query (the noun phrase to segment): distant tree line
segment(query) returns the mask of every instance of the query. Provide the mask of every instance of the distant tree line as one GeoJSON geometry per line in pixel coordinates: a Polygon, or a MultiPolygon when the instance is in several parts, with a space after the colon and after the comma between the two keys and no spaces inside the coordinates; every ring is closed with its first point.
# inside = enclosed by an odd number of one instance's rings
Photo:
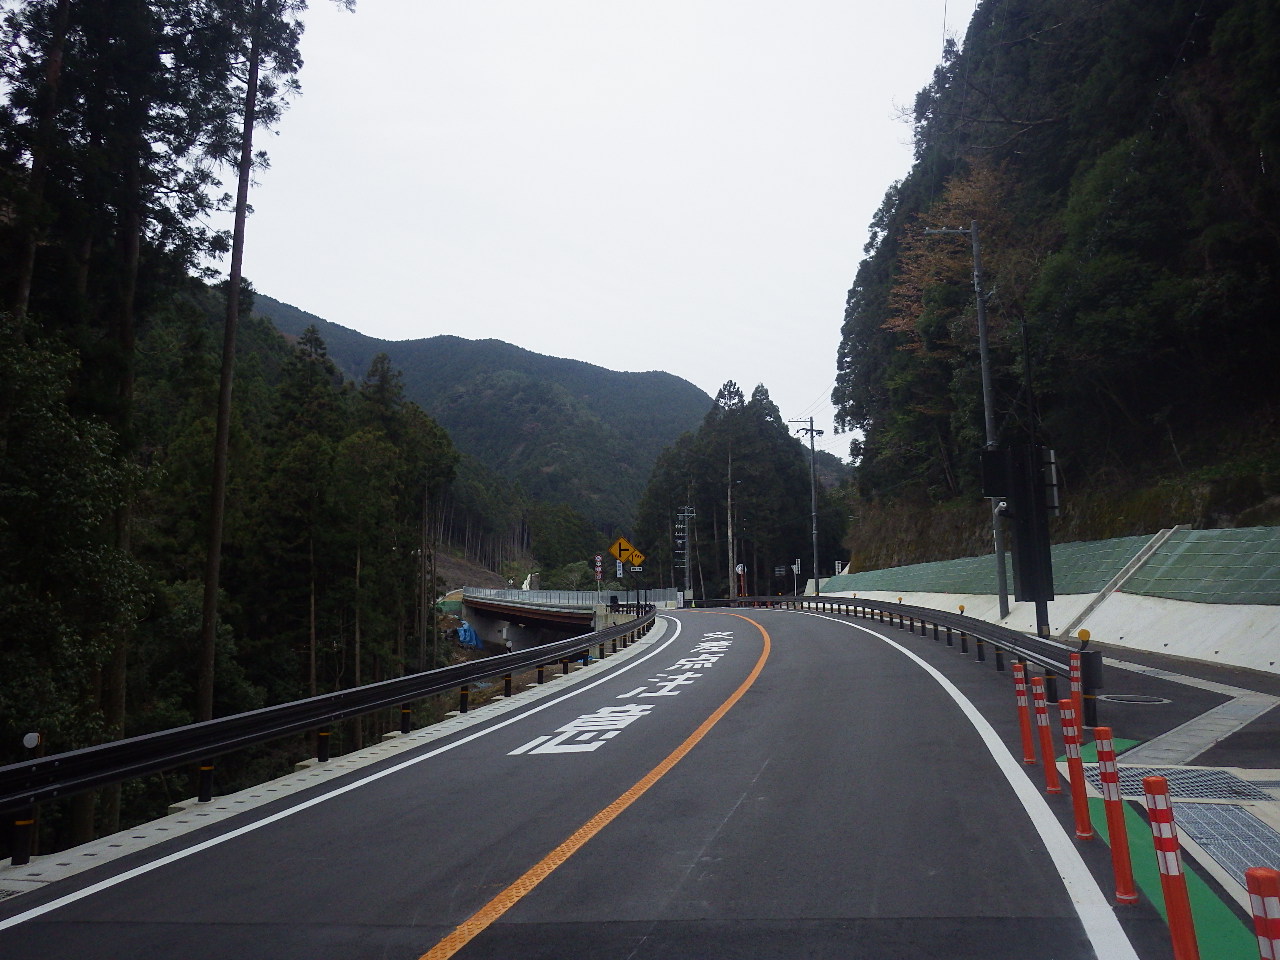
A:
{"type": "MultiPolygon", "coordinates": [[[[634,544],[646,554],[646,579],[651,585],[684,587],[684,571],[676,568],[676,514],[690,506],[695,514],[686,531],[686,549],[694,597],[705,598],[729,596],[731,526],[734,563],[744,566],[740,588],[748,595],[790,593],[798,584],[790,566],[800,558],[799,588],[812,576],[810,452],[791,433],[765,387],[758,384],[748,401],[737,384],[730,380],[722,386],[698,430],[686,434],[660,455],[639,506],[634,544]]],[[[819,559],[824,577],[833,574],[844,526],[837,500],[819,484],[819,559]]]]}

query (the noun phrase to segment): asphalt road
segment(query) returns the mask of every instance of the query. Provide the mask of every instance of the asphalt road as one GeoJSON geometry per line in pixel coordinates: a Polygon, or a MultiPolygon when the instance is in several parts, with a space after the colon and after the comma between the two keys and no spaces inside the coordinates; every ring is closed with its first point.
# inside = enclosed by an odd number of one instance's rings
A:
{"type": "MultiPolygon", "coordinates": [[[[1123,928],[1062,828],[1063,806],[1050,807],[1005,744],[1016,743],[1007,680],[929,641],[878,625],[783,611],[680,612],[653,646],[587,683],[384,764],[381,777],[342,793],[330,783],[177,843],[124,859],[42,893],[45,902],[95,883],[96,891],[0,931],[4,960],[160,957],[199,958],[558,958],[955,958],[1069,960],[1168,957],[1168,944],[1150,907],[1131,908],[1123,928]]],[[[38,902],[26,896],[0,905],[0,921],[38,902]]],[[[1096,870],[1103,855],[1094,848],[1085,857],[1096,870]]]]}

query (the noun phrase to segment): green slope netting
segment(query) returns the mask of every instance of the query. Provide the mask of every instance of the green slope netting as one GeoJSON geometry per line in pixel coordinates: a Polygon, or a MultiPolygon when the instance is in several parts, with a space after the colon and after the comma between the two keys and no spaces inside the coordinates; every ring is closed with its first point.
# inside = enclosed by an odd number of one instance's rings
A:
{"type": "MultiPolygon", "coordinates": [[[[823,590],[828,593],[870,591],[951,593],[980,595],[996,593],[996,584],[994,554],[836,576],[824,583],[823,590]]],[[[1062,595],[1099,592],[1151,538],[1142,536],[1095,542],[1059,544],[1052,548],[1055,592],[1062,595]]],[[[1007,560],[1006,567],[1010,590],[1013,583],[1011,562],[1007,560]]]]}
{"type": "Polygon", "coordinates": [[[1280,528],[1257,527],[1223,530],[1177,530],[1162,547],[1122,588],[1125,593],[1201,602],[1249,604],[1280,604],[1280,528]]]}
{"type": "MultiPolygon", "coordinates": [[[[1126,582],[1121,592],[1189,601],[1224,603],[1280,604],[1280,527],[1178,531],[1126,582]]],[[[834,593],[885,591],[900,593],[942,593],[988,595],[996,593],[994,555],[989,555],[836,576],[823,583],[823,592],[834,593]]],[[[1140,536],[1093,542],[1060,544],[1052,547],[1055,595],[1098,593],[1152,538],[1140,536]]]]}

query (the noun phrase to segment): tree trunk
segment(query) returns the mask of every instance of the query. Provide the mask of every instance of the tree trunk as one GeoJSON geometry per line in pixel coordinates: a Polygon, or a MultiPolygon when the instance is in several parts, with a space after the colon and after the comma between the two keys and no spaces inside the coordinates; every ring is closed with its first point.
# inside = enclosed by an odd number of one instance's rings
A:
{"type": "Polygon", "coordinates": [[[57,106],[57,96],[61,78],[66,35],[68,27],[70,0],[59,0],[55,15],[53,33],[46,59],[45,82],[41,94],[37,123],[37,134],[31,150],[31,164],[27,193],[28,211],[19,257],[18,275],[12,310],[16,318],[21,319],[26,315],[29,304],[40,232],[39,208],[43,200],[45,174],[48,164],[53,124],[57,106]]]}
{"type": "Polygon", "coordinates": [[[252,141],[256,117],[259,71],[259,38],[261,1],[253,2],[248,78],[246,89],[230,271],[227,286],[227,299],[210,509],[209,543],[205,575],[197,697],[197,720],[212,720],[220,567],[227,481],[232,390],[244,244],[252,163],[252,141]]]}

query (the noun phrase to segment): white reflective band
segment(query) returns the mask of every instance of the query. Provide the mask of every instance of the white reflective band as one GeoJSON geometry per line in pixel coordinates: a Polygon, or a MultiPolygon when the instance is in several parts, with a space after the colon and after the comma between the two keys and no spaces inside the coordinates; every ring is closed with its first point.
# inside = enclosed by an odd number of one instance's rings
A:
{"type": "Polygon", "coordinates": [[[1111,783],[1103,781],[1102,786],[1105,800],[1117,801],[1121,800],[1121,794],[1118,783],[1111,783]]]}
{"type": "Polygon", "coordinates": [[[1067,756],[1071,759],[1080,759],[1081,755],[1079,745],[1072,743],[1068,743],[1066,746],[1066,750],[1067,756]]]}
{"type": "Polygon", "coordinates": [[[1265,914],[1260,914],[1270,919],[1275,919],[1280,918],[1280,897],[1272,897],[1265,898],[1265,914]]]}
{"type": "Polygon", "coordinates": [[[1118,769],[1117,764],[1115,760],[1103,760],[1099,759],[1099,768],[1101,773],[1112,774],[1118,774],[1118,769]]]}
{"type": "Polygon", "coordinates": [[[1167,794],[1155,794],[1145,793],[1147,807],[1163,810],[1170,809],[1170,801],[1167,794]]]}
{"type": "Polygon", "coordinates": [[[1174,828],[1174,824],[1169,822],[1152,821],[1152,827],[1153,833],[1155,836],[1167,839],[1171,839],[1176,837],[1176,832],[1174,828]]]}
{"type": "Polygon", "coordinates": [[[1263,936],[1257,936],[1261,960],[1278,960],[1275,952],[1276,942],[1263,936]]]}
{"type": "Polygon", "coordinates": [[[1179,856],[1176,851],[1169,852],[1161,851],[1157,851],[1157,857],[1161,874],[1169,876],[1177,876],[1182,874],[1179,856]]]}

